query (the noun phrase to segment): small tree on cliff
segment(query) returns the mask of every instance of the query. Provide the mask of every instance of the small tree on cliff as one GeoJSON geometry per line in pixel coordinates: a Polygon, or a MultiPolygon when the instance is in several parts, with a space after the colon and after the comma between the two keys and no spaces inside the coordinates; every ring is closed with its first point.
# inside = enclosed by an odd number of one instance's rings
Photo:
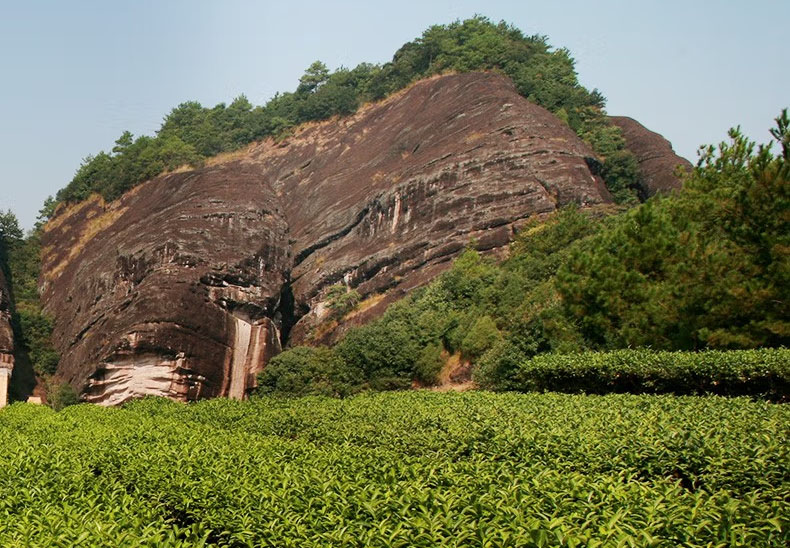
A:
{"type": "Polygon", "coordinates": [[[300,79],[300,83],[297,89],[297,94],[308,94],[314,92],[328,80],[329,76],[329,71],[326,65],[320,61],[315,61],[307,68],[304,74],[300,79]]]}

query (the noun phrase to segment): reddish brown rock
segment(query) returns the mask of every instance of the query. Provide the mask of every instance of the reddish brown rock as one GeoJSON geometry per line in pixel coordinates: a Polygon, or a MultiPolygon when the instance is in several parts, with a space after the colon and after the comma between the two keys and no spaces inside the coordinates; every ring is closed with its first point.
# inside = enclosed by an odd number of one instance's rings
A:
{"type": "Polygon", "coordinates": [[[200,169],[158,177],[107,205],[97,198],[60,212],[45,228],[42,284],[45,309],[55,317],[55,339],[63,356],[58,375],[72,383],[90,401],[112,404],[150,393],[181,399],[216,396],[242,397],[253,384],[255,375],[285,339],[304,342],[325,313],[323,299],[329,286],[341,282],[382,303],[429,281],[473,239],[482,250],[495,250],[509,243],[516,225],[528,217],[573,202],[584,206],[610,202],[610,196],[600,180],[592,175],[585,161],[593,152],[565,124],[543,109],[521,98],[506,78],[480,73],[439,77],[423,81],[381,103],[366,106],[353,116],[306,126],[284,142],[264,141],[200,169]]]}
{"type": "Polygon", "coordinates": [[[11,325],[11,300],[8,285],[2,270],[0,268],[0,407],[4,406],[7,401],[10,377],[14,366],[14,342],[13,331],[11,325]]]}
{"type": "Polygon", "coordinates": [[[9,360],[2,357],[5,355],[13,355],[14,347],[13,332],[11,326],[11,297],[9,287],[2,269],[0,269],[0,363],[4,363],[9,360]]]}
{"type": "Polygon", "coordinates": [[[43,239],[42,289],[45,307],[55,318],[54,339],[62,355],[58,375],[76,386],[90,402],[119,403],[131,397],[148,394],[186,399],[243,393],[267,352],[277,351],[276,334],[270,318],[275,317],[281,288],[290,262],[287,246],[287,227],[278,212],[278,200],[262,181],[259,172],[240,162],[159,178],[143,185],[108,205],[97,198],[77,205],[48,224],[43,239]]]}
{"type": "Polygon", "coordinates": [[[667,192],[680,188],[681,184],[680,180],[675,173],[678,166],[689,171],[693,165],[687,160],[677,155],[673,150],[671,143],[659,134],[649,130],[632,118],[626,117],[614,116],[609,119],[621,129],[626,142],[626,147],[635,154],[639,163],[641,175],[640,186],[640,193],[643,199],[650,197],[659,192],[667,192]]]}

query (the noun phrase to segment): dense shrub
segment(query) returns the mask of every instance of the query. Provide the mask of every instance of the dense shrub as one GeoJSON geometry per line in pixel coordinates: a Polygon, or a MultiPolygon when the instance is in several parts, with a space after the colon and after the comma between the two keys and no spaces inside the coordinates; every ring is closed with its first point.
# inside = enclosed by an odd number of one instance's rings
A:
{"type": "Polygon", "coordinates": [[[296,396],[313,395],[336,396],[347,396],[356,390],[362,377],[361,372],[350,367],[333,351],[327,348],[295,347],[274,357],[258,377],[258,394],[275,393],[296,396]]]}
{"type": "Polygon", "coordinates": [[[519,388],[512,382],[519,367],[528,357],[526,353],[510,340],[502,340],[482,356],[476,365],[473,376],[474,381],[482,388],[494,390],[509,390],[519,388]]]}
{"type": "Polygon", "coordinates": [[[421,349],[411,331],[411,326],[403,322],[378,322],[352,330],[334,349],[349,368],[360,372],[360,381],[368,384],[375,389],[396,389],[409,387],[414,376],[414,367],[420,357],[421,349]]]}
{"type": "Polygon", "coordinates": [[[768,349],[731,351],[681,352],[652,351],[645,349],[630,349],[607,352],[591,352],[565,355],[545,354],[521,362],[502,388],[525,391],[552,391],[598,393],[624,392],[637,393],[712,394],[732,396],[749,395],[784,401],[790,400],[790,349],[768,349]]]}
{"type": "Polygon", "coordinates": [[[414,373],[415,379],[426,385],[431,385],[436,384],[444,362],[442,355],[442,345],[437,343],[426,345],[421,351],[415,364],[414,373]]]}
{"type": "Polygon", "coordinates": [[[343,400],[323,398],[260,398],[245,402],[217,399],[186,405],[148,397],[116,410],[81,404],[56,413],[39,405],[16,404],[0,411],[0,547],[218,547],[273,546],[312,548],[329,546],[408,547],[527,546],[639,546],[672,547],[751,546],[785,548],[790,540],[790,479],[786,452],[790,439],[790,407],[740,398],[611,395],[602,397],[555,394],[434,393],[423,391],[358,396],[343,400]]]}
{"type": "Polygon", "coordinates": [[[59,411],[67,407],[80,403],[79,396],[69,383],[48,383],[46,388],[47,390],[47,401],[50,407],[56,411],[59,411]]]}
{"type": "Polygon", "coordinates": [[[477,319],[472,325],[461,342],[460,349],[463,357],[469,360],[475,360],[481,356],[488,350],[502,340],[502,336],[490,316],[484,315],[477,319]]]}
{"type": "Polygon", "coordinates": [[[350,312],[356,307],[360,300],[360,295],[356,290],[350,289],[343,284],[337,284],[330,287],[327,292],[326,299],[326,305],[330,312],[331,319],[342,319],[346,314],[350,312]]]}
{"type": "Polygon", "coordinates": [[[583,336],[601,349],[646,346],[663,349],[740,348],[790,345],[790,209],[790,119],[785,110],[777,119],[772,134],[781,150],[773,152],[770,144],[757,146],[736,130],[730,131],[730,142],[705,148],[695,169],[685,179],[683,191],[664,198],[656,197],[612,220],[608,227],[574,250],[559,269],[556,284],[568,315],[579,323],[583,336]]]}

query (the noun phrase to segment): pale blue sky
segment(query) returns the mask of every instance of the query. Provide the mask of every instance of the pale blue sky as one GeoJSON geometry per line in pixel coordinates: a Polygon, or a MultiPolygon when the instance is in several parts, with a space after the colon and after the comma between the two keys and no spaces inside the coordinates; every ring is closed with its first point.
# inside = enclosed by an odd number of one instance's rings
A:
{"type": "Polygon", "coordinates": [[[790,101],[790,47],[786,29],[790,16],[790,0],[714,1],[542,1],[405,0],[377,1],[114,0],[0,0],[0,209],[12,208],[26,228],[31,226],[44,199],[68,183],[84,156],[109,148],[126,128],[136,134],[153,134],[170,108],[190,99],[212,106],[244,93],[255,104],[263,103],[277,91],[293,90],[305,68],[318,58],[331,68],[388,60],[400,45],[418,36],[428,26],[480,14],[514,24],[526,33],[548,35],[551,45],[568,47],[576,59],[581,82],[589,88],[598,88],[608,99],[608,113],[632,116],[672,141],[677,151],[694,162],[699,144],[721,141],[729,127],[740,124],[752,138],[765,142],[773,119],[790,101]]]}

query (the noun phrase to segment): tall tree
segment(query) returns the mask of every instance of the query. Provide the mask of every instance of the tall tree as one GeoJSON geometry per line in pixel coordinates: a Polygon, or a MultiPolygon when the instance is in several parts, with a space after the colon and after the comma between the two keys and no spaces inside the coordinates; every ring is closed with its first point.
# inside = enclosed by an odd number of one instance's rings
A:
{"type": "Polygon", "coordinates": [[[683,191],[670,197],[652,199],[621,217],[610,229],[593,238],[588,246],[574,253],[558,273],[558,285],[569,314],[579,321],[586,336],[603,347],[648,346],[667,348],[741,348],[790,344],[790,196],[788,149],[790,124],[786,110],[779,117],[772,135],[782,146],[781,154],[773,155],[771,144],[757,147],[737,129],[730,130],[730,141],[705,148],[695,169],[685,178],[683,191]]]}

